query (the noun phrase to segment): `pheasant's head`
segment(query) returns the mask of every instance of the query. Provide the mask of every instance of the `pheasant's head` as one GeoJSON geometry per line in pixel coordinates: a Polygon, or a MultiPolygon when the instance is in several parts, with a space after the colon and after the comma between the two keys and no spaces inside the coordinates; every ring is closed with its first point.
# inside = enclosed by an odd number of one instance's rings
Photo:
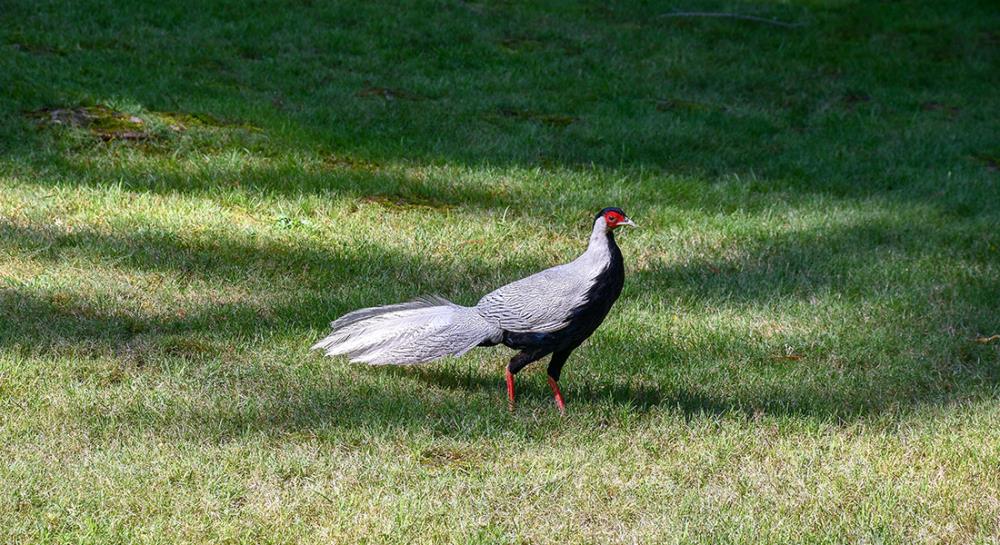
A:
{"type": "Polygon", "coordinates": [[[603,222],[606,230],[611,231],[621,226],[627,226],[636,227],[635,223],[628,217],[622,209],[615,207],[609,207],[601,210],[595,218],[595,223],[599,222],[603,222]]]}

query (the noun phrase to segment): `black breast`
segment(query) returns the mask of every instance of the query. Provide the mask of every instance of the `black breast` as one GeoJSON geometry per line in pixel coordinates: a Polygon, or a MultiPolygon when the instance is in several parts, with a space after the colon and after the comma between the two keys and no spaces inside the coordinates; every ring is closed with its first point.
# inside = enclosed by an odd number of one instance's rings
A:
{"type": "Polygon", "coordinates": [[[611,256],[608,265],[597,277],[593,285],[588,292],[586,302],[574,309],[568,324],[565,328],[549,333],[515,333],[505,332],[502,342],[509,347],[522,350],[533,349],[540,349],[547,353],[575,348],[590,336],[604,320],[622,290],[624,281],[624,266],[621,252],[615,241],[613,234],[609,232],[607,236],[611,256]]]}

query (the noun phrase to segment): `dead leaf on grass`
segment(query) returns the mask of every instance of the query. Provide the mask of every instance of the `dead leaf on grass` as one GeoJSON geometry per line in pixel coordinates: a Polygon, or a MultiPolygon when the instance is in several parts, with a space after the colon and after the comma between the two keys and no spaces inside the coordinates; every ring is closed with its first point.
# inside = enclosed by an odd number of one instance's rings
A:
{"type": "Polygon", "coordinates": [[[538,122],[547,125],[560,128],[570,125],[579,119],[573,116],[557,114],[550,114],[508,107],[502,107],[497,109],[497,113],[503,117],[538,122]]]}
{"type": "Polygon", "coordinates": [[[695,111],[706,112],[715,109],[710,105],[694,101],[676,98],[659,99],[656,104],[656,110],[661,112],[674,111],[695,111]]]}
{"type": "Polygon", "coordinates": [[[952,118],[956,117],[961,111],[958,107],[948,105],[935,101],[929,101],[921,104],[920,106],[921,110],[927,112],[940,111],[945,113],[952,118]]]}
{"type": "Polygon", "coordinates": [[[987,169],[992,172],[996,172],[1000,171],[1000,158],[995,157],[983,154],[978,155],[973,155],[972,157],[981,161],[985,163],[987,169]]]}
{"type": "Polygon", "coordinates": [[[806,356],[799,354],[790,353],[788,354],[781,354],[772,356],[772,358],[778,360],[797,361],[801,360],[806,356]]]}
{"type": "Polygon", "coordinates": [[[510,37],[501,40],[499,43],[503,49],[511,52],[534,51],[538,50],[544,47],[544,44],[538,40],[527,38],[510,37]]]}
{"type": "Polygon", "coordinates": [[[371,195],[360,198],[360,202],[379,205],[386,208],[397,210],[430,209],[441,210],[451,208],[451,205],[428,198],[422,197],[398,195],[371,195]]]}
{"type": "Polygon", "coordinates": [[[859,91],[849,91],[842,97],[842,102],[847,110],[852,111],[858,108],[858,106],[871,102],[873,98],[869,94],[859,91]]]}
{"type": "Polygon", "coordinates": [[[358,92],[356,96],[368,98],[381,98],[388,101],[401,100],[409,100],[413,101],[424,100],[423,96],[400,89],[372,86],[367,86],[358,92]]]}

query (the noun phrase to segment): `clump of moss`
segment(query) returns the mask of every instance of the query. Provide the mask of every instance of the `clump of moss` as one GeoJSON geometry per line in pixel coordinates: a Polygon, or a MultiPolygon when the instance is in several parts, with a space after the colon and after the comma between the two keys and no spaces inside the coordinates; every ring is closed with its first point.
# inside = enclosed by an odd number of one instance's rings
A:
{"type": "Polygon", "coordinates": [[[100,105],[71,108],[50,108],[31,111],[28,116],[38,119],[40,123],[55,126],[63,126],[85,128],[92,134],[105,141],[118,140],[140,141],[151,139],[151,133],[147,130],[145,121],[138,117],[100,105]]]}
{"type": "Polygon", "coordinates": [[[378,163],[361,157],[346,155],[333,154],[323,157],[322,162],[324,167],[334,170],[345,170],[354,172],[373,173],[377,172],[381,168],[378,163]]]}
{"type": "Polygon", "coordinates": [[[246,123],[225,121],[210,115],[201,113],[143,111],[140,117],[102,105],[67,108],[46,108],[28,112],[27,116],[36,120],[40,126],[51,128],[63,127],[71,129],[75,134],[108,142],[115,141],[142,144],[143,150],[152,151],[184,148],[188,139],[177,138],[182,134],[187,134],[200,144],[210,144],[217,145],[233,139],[248,138],[250,134],[263,132],[260,128],[246,123]]]}
{"type": "Polygon", "coordinates": [[[151,115],[155,117],[160,122],[168,126],[175,131],[181,131],[191,128],[239,128],[254,132],[261,132],[260,128],[247,123],[227,121],[205,113],[167,112],[151,112],[151,115]]]}

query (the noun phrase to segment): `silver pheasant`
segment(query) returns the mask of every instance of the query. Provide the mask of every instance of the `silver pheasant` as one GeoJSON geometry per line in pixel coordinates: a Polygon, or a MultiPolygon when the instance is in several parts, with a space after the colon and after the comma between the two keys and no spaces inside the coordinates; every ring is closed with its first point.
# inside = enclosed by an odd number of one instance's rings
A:
{"type": "Polygon", "coordinates": [[[636,226],[619,207],[602,210],[596,215],[587,250],[572,262],[550,268],[502,287],[486,295],[473,307],[464,307],[438,297],[425,297],[406,303],[356,310],[332,322],[331,333],[311,348],[322,350],[329,356],[344,355],[354,362],[403,365],[425,363],[447,356],[461,356],[475,347],[502,344],[520,350],[507,365],[506,377],[510,407],[514,402],[514,375],[530,363],[552,354],[548,370],[548,379],[560,411],[564,411],[564,403],[557,383],[563,366],[570,353],[596,330],[621,292],[624,279],[623,259],[612,232],[621,225],[636,226]]]}

